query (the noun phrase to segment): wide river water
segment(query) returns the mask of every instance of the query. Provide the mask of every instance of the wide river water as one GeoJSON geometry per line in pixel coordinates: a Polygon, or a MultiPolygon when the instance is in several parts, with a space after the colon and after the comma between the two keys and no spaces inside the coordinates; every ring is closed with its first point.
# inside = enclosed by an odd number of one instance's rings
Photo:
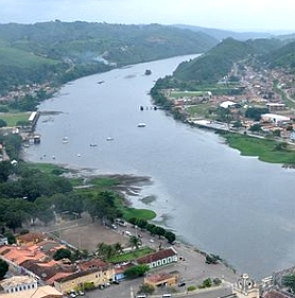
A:
{"type": "Polygon", "coordinates": [[[179,57],[141,64],[79,79],[64,86],[56,96],[40,105],[39,111],[60,111],[55,115],[44,115],[40,117],[35,131],[41,134],[41,144],[25,149],[26,159],[35,162],[48,162],[62,164],[78,168],[92,168],[99,174],[119,173],[150,176],[154,182],[150,185],[144,186],[139,197],[130,197],[136,207],[150,208],[156,211],[159,219],[165,217],[165,225],[173,229],[180,239],[196,246],[201,249],[221,256],[240,272],[246,272],[255,278],[270,276],[273,271],[295,265],[295,204],[294,187],[295,171],[259,161],[257,158],[241,157],[238,151],[228,147],[221,137],[210,131],[199,129],[177,122],[160,110],[151,109],[151,100],[148,94],[156,79],[172,73],[179,63],[195,56],[179,57]],[[157,199],[148,205],[144,205],[139,199],[152,194],[157,199]],[[144,75],[145,69],[150,69],[153,73],[149,76],[144,75]],[[147,126],[140,128],[136,124],[144,122],[147,126]],[[62,141],[64,137],[68,137],[68,143],[62,141]],[[138,109],[141,105],[146,108],[142,111],[138,109]],[[107,141],[107,137],[112,137],[113,141],[107,141]]]}

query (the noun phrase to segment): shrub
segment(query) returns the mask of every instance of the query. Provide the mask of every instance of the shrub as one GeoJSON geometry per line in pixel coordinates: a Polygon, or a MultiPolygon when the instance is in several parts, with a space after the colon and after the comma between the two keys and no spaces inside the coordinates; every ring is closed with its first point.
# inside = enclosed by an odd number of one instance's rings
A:
{"type": "Polygon", "coordinates": [[[189,291],[193,291],[197,289],[197,287],[193,285],[192,285],[188,287],[187,290],[187,291],[191,292],[189,291]]]}
{"type": "Polygon", "coordinates": [[[85,291],[89,291],[95,289],[94,283],[92,282],[87,282],[83,283],[83,288],[85,291]]]}

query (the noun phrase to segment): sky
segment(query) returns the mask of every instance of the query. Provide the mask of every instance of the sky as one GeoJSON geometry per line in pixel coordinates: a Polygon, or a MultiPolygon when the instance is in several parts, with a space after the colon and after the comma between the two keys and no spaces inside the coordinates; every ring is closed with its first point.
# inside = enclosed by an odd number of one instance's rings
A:
{"type": "Polygon", "coordinates": [[[295,21],[294,17],[295,7],[295,0],[0,0],[0,23],[8,23],[12,22],[21,23],[32,23],[58,20],[70,22],[77,21],[101,22],[127,24],[148,24],[152,23],[167,24],[185,24],[211,28],[232,30],[235,31],[251,31],[272,32],[276,31],[295,32],[295,21]]]}

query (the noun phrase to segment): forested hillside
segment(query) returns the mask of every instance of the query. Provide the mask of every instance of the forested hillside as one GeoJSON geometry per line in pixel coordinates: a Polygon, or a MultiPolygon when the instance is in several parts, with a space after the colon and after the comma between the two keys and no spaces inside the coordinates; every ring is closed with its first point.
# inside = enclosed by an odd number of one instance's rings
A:
{"type": "Polygon", "coordinates": [[[274,36],[273,35],[269,33],[263,32],[240,32],[225,30],[213,28],[207,28],[198,26],[186,25],[182,24],[178,24],[173,26],[184,29],[188,29],[197,32],[202,32],[207,34],[219,40],[220,41],[222,40],[230,37],[235,39],[238,40],[244,41],[250,39],[270,38],[274,36]]]}
{"type": "Polygon", "coordinates": [[[273,51],[277,50],[282,44],[281,41],[274,39],[263,39],[243,41],[239,41],[229,38],[224,40],[216,46],[210,50],[204,55],[191,61],[180,64],[174,73],[174,77],[175,77],[181,80],[190,81],[194,81],[200,83],[215,83],[223,77],[227,75],[234,63],[242,59],[254,59],[268,54],[273,51]]]}
{"type": "Polygon", "coordinates": [[[42,82],[47,78],[59,84],[81,76],[107,70],[113,67],[120,66],[180,55],[205,52],[217,44],[217,40],[203,33],[160,25],[127,25],[100,23],[77,22],[69,23],[57,21],[27,25],[19,24],[0,24],[0,92],[4,92],[9,86],[34,82],[42,82]]]}
{"type": "Polygon", "coordinates": [[[262,57],[261,61],[268,64],[270,68],[280,67],[283,68],[290,70],[291,72],[295,72],[295,41],[293,41],[282,47],[276,50],[269,53],[263,57],[262,57]]]}

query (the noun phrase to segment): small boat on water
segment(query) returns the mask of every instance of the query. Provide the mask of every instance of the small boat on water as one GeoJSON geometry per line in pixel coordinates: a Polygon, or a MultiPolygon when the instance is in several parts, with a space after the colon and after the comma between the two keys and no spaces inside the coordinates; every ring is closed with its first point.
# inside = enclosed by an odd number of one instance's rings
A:
{"type": "Polygon", "coordinates": [[[104,82],[105,81],[101,81],[97,82],[97,84],[103,84],[104,82]]]}
{"type": "Polygon", "coordinates": [[[136,126],[141,127],[145,127],[147,125],[144,123],[138,123],[138,125],[136,126]]]}
{"type": "Polygon", "coordinates": [[[93,143],[90,143],[90,147],[97,147],[97,144],[93,143]]]}
{"type": "Polygon", "coordinates": [[[112,141],[115,140],[111,137],[107,137],[106,140],[108,141],[112,141]]]}

